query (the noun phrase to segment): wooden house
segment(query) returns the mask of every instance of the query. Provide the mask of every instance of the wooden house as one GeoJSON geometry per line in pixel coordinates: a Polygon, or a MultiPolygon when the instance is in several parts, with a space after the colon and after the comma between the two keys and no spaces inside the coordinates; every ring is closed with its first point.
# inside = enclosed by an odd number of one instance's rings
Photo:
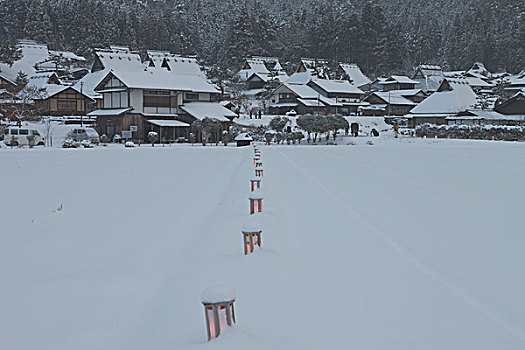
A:
{"type": "Polygon", "coordinates": [[[372,82],[368,77],[363,74],[361,70],[357,64],[345,63],[339,63],[336,73],[337,78],[343,80],[348,80],[352,84],[358,88],[362,90],[367,88],[372,82]]]}
{"type": "Polygon", "coordinates": [[[463,111],[453,116],[450,116],[446,118],[448,125],[499,125],[512,126],[525,125],[525,114],[510,115],[506,115],[493,110],[468,109],[470,110],[463,111]]]}
{"type": "Polygon", "coordinates": [[[246,88],[249,90],[258,90],[262,89],[270,82],[274,81],[278,83],[284,83],[288,78],[288,76],[282,67],[278,59],[273,57],[269,57],[253,56],[253,57],[246,59],[242,68],[238,74],[239,78],[246,83],[246,88]]]}
{"type": "Polygon", "coordinates": [[[16,83],[7,77],[2,75],[2,72],[0,72],[0,90],[10,90],[15,88],[16,87],[16,83]]]}
{"type": "Polygon", "coordinates": [[[347,115],[352,114],[356,114],[358,109],[362,105],[361,101],[364,96],[364,92],[346,80],[313,79],[306,85],[313,89],[325,98],[334,101],[336,109],[335,113],[347,115]]]}
{"type": "Polygon", "coordinates": [[[436,92],[432,94],[412,109],[409,114],[405,116],[408,120],[408,126],[411,127],[426,123],[431,123],[439,125],[447,123],[446,118],[466,110],[471,109],[478,103],[478,97],[467,82],[461,79],[445,79],[436,92]]]}
{"type": "Polygon", "coordinates": [[[317,114],[336,113],[336,105],[342,108],[342,104],[338,104],[335,100],[327,98],[309,86],[304,84],[294,84],[284,83],[272,92],[268,98],[269,113],[278,115],[293,111],[300,115],[305,114],[317,114]]]}
{"type": "Polygon", "coordinates": [[[509,99],[500,104],[495,107],[495,111],[505,115],[525,115],[525,92],[519,92],[509,99]]]}
{"type": "Polygon", "coordinates": [[[399,90],[412,90],[416,88],[419,83],[418,81],[413,80],[406,76],[393,75],[389,77],[385,80],[380,83],[384,91],[399,90]]]}
{"type": "Polygon", "coordinates": [[[384,115],[402,116],[410,112],[415,106],[426,98],[426,96],[421,89],[415,89],[413,90],[398,90],[375,92],[368,96],[364,101],[370,103],[370,108],[363,109],[363,115],[382,115],[377,111],[383,111],[384,115]]]}
{"type": "Polygon", "coordinates": [[[237,117],[235,113],[218,103],[219,93],[218,89],[203,78],[192,75],[177,74],[167,70],[155,68],[148,69],[109,71],[95,88],[96,92],[103,96],[103,108],[93,111],[89,115],[98,117],[97,129],[100,134],[105,134],[111,137],[115,134],[120,135],[134,133],[128,138],[145,140],[148,132],[152,130],[158,131],[161,139],[167,139],[171,140],[181,137],[188,137],[190,125],[193,121],[207,117],[215,118],[225,123],[229,123],[231,118],[237,117]]]}
{"type": "Polygon", "coordinates": [[[432,65],[419,65],[415,70],[415,72],[411,79],[415,81],[419,82],[418,88],[426,92],[434,92],[438,89],[445,77],[444,76],[442,68],[440,66],[432,65]]]}

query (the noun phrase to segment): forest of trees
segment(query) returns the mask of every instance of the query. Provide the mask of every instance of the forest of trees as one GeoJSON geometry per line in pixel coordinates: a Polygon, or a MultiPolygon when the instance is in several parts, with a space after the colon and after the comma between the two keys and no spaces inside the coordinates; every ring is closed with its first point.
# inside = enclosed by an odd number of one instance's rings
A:
{"type": "Polygon", "coordinates": [[[243,58],[248,55],[269,55],[279,57],[291,70],[301,57],[326,58],[333,62],[344,61],[358,63],[368,75],[410,72],[413,66],[422,63],[438,64],[452,70],[468,68],[475,61],[483,61],[491,71],[517,72],[525,68],[525,0],[442,0],[438,1],[418,0],[266,0],[69,0],[0,0],[0,38],[5,42],[13,42],[18,39],[31,39],[46,43],[53,49],[71,50],[90,58],[93,47],[106,47],[110,44],[126,45],[138,50],[153,49],[198,55],[203,63],[238,70],[243,58]]]}

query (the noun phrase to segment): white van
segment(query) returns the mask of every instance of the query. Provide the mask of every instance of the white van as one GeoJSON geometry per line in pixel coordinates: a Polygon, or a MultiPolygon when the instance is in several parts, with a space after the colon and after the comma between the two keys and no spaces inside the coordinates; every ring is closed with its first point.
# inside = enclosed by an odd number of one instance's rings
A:
{"type": "Polygon", "coordinates": [[[89,141],[94,144],[98,144],[100,141],[99,135],[97,131],[93,128],[89,127],[83,127],[79,128],[76,128],[72,130],[68,133],[67,138],[76,141],[80,142],[85,140],[89,141]]]}
{"type": "Polygon", "coordinates": [[[8,146],[20,146],[29,145],[29,141],[28,136],[34,136],[34,145],[39,145],[43,146],[44,144],[45,138],[41,136],[38,130],[28,127],[16,127],[12,126],[12,127],[5,129],[4,142],[8,146]]]}

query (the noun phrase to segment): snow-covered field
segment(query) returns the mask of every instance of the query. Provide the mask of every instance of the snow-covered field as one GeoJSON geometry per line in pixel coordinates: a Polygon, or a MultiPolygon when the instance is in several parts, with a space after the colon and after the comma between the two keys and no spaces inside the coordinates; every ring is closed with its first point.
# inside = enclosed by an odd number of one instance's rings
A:
{"type": "Polygon", "coordinates": [[[408,350],[525,349],[525,270],[523,204],[525,192],[525,144],[511,143],[401,139],[349,146],[261,146],[265,172],[262,184],[264,194],[263,249],[244,257],[240,231],[248,216],[249,178],[253,175],[252,148],[185,146],[125,149],[117,146],[89,149],[0,149],[0,181],[2,190],[0,244],[0,349],[127,349],[373,349],[408,350]],[[216,284],[232,286],[236,293],[236,327],[208,343],[200,295],[205,288],[216,284]]]}

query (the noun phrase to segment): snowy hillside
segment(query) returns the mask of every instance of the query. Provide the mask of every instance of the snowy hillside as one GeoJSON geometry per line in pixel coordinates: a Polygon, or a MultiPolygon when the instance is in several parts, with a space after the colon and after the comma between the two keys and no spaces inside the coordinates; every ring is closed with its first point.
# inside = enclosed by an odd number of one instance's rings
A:
{"type": "Polygon", "coordinates": [[[321,349],[460,350],[525,349],[525,282],[522,271],[525,265],[522,204],[524,195],[525,145],[511,143],[394,139],[374,145],[338,146],[260,146],[265,173],[261,183],[264,196],[262,249],[244,257],[241,230],[248,218],[249,179],[254,176],[252,148],[185,146],[125,149],[117,146],[91,149],[0,149],[2,197],[2,229],[0,233],[0,349],[110,349],[321,349]],[[237,325],[217,339],[207,343],[201,292],[217,283],[234,288],[237,325]]]}

